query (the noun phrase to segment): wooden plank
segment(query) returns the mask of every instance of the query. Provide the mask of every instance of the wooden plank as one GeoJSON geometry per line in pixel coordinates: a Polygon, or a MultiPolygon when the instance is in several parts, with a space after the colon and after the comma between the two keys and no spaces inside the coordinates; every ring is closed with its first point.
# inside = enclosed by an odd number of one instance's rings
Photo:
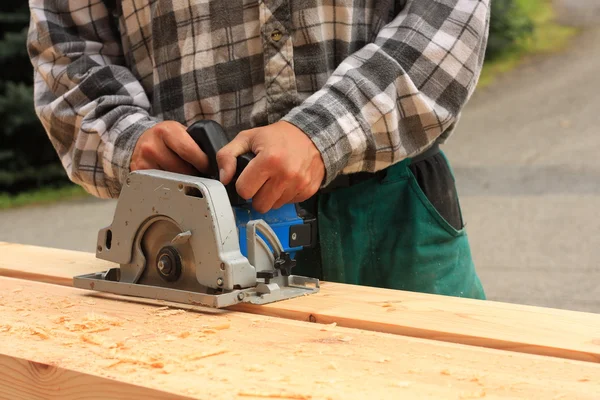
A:
{"type": "MultiPolygon", "coordinates": [[[[89,292],[78,289],[10,278],[0,278],[0,355],[13,366],[21,360],[48,365],[61,371],[66,369],[74,383],[89,376],[111,379],[141,388],[131,398],[141,398],[143,390],[156,390],[190,398],[232,399],[259,398],[314,399],[417,398],[423,399],[468,398],[563,398],[593,399],[600,393],[600,365],[591,363],[509,352],[339,327],[333,327],[243,313],[202,309],[195,307],[169,308],[156,301],[125,302],[111,295],[89,296],[89,292]]],[[[8,398],[32,398],[29,383],[37,378],[17,375],[22,382],[18,393],[10,392],[8,398]]],[[[51,398],[65,380],[47,380],[39,390],[42,398],[51,398]]],[[[113,390],[107,385],[82,389],[80,398],[93,397],[91,391],[113,390]]],[[[103,399],[105,393],[92,393],[103,399]]]]}
{"type": "Polygon", "coordinates": [[[25,399],[90,400],[94,399],[113,400],[121,399],[176,400],[190,399],[190,397],[177,396],[169,393],[125,383],[115,380],[73,371],[51,365],[26,360],[19,357],[11,357],[0,354],[0,399],[9,399],[14,400],[25,399]]]}
{"type": "MultiPolygon", "coordinates": [[[[263,306],[236,306],[234,310],[277,317],[328,324],[336,323],[340,326],[478,346],[594,362],[600,362],[600,315],[595,314],[441,296],[330,283],[324,283],[319,294],[263,306]]],[[[96,259],[94,254],[3,243],[0,247],[0,275],[34,279],[42,275],[43,281],[70,285],[74,275],[100,271],[111,265],[96,259]]]]}

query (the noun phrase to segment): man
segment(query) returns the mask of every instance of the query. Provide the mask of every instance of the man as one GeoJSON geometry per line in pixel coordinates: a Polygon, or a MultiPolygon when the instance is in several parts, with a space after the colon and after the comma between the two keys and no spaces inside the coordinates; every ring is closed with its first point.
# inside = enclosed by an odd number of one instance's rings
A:
{"type": "Polygon", "coordinates": [[[454,129],[462,109],[474,91],[481,69],[488,35],[489,0],[111,0],[30,0],[31,20],[28,48],[35,71],[35,105],[39,116],[71,179],[99,198],[117,197],[126,175],[132,170],[155,168],[196,175],[206,169],[208,160],[184,129],[198,119],[214,119],[225,128],[231,141],[218,155],[221,182],[228,183],[234,173],[236,156],[251,150],[257,155],[239,178],[236,187],[242,197],[252,200],[256,209],[263,212],[290,202],[301,202],[318,216],[320,248],[302,254],[297,272],[333,281],[484,299],[484,294],[474,269],[451,169],[438,147],[454,129]]]}

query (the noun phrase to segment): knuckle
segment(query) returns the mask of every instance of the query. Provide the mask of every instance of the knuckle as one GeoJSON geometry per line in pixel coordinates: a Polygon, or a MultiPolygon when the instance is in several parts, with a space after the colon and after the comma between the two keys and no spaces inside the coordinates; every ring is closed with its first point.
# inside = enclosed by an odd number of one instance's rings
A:
{"type": "Polygon", "coordinates": [[[143,141],[145,142],[140,143],[140,155],[144,158],[154,158],[156,154],[156,146],[154,146],[152,142],[148,141],[143,141]]]}
{"type": "MultiPolygon", "coordinates": [[[[282,160],[283,162],[281,155],[276,152],[270,152],[266,154],[265,155],[265,159],[266,163],[272,167],[278,167],[282,165],[282,160]]],[[[285,171],[283,172],[288,172],[286,171],[285,171]]]]}
{"type": "Polygon", "coordinates": [[[169,131],[168,127],[168,123],[160,123],[154,126],[154,132],[157,136],[162,137],[168,133],[169,131]]]}

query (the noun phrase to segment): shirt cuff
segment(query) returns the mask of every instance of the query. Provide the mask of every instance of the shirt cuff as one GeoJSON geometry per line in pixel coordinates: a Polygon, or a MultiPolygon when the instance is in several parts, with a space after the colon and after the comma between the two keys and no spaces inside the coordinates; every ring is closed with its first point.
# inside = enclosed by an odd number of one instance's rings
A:
{"type": "Polygon", "coordinates": [[[160,122],[160,120],[143,113],[138,113],[128,116],[120,121],[111,129],[110,136],[115,136],[112,146],[108,145],[108,151],[104,158],[104,162],[110,165],[105,165],[104,169],[109,174],[112,179],[108,179],[109,185],[108,189],[112,197],[117,197],[131,170],[130,167],[131,159],[136,145],[142,134],[160,122]]]}
{"type": "MultiPolygon", "coordinates": [[[[335,100],[324,102],[322,96],[318,102],[301,104],[290,111],[282,120],[294,125],[301,130],[310,138],[321,154],[325,168],[325,175],[321,187],[326,187],[346,168],[353,153],[348,138],[348,134],[340,122],[349,117],[348,110],[335,100]],[[326,103],[327,107],[322,106],[326,103]]],[[[359,124],[353,116],[347,122],[356,128],[359,124]]]]}

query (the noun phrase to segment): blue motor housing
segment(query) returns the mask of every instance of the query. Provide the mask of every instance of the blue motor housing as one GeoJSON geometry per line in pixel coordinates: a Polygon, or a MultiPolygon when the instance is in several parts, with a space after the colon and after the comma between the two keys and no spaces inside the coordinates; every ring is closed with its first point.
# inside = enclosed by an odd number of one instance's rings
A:
{"type": "MultiPolygon", "coordinates": [[[[297,252],[304,248],[314,245],[316,238],[316,227],[314,218],[306,215],[299,210],[295,204],[287,204],[278,209],[270,211],[264,214],[259,213],[251,207],[249,202],[247,206],[243,206],[233,207],[238,231],[241,251],[243,255],[247,257],[247,246],[246,227],[247,223],[253,220],[262,219],[272,228],[282,245],[284,252],[288,253],[293,260],[297,252]]],[[[258,235],[266,241],[262,234],[258,231],[258,235]]]]}

